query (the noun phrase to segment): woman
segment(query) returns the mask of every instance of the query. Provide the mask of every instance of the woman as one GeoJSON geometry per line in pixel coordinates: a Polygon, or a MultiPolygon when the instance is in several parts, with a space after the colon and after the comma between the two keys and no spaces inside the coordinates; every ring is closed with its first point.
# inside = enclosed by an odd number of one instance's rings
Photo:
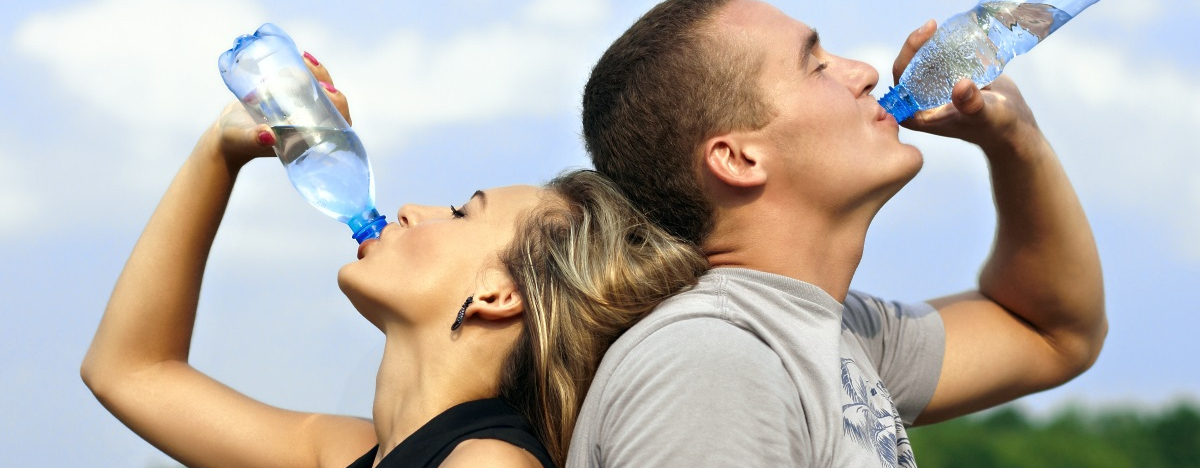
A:
{"type": "MultiPolygon", "coordinates": [[[[162,199],[122,272],[81,370],[85,382],[107,408],[140,436],[188,466],[286,467],[459,466],[545,467],[563,464],[576,413],[605,348],[621,333],[668,295],[694,283],[707,265],[697,252],[646,223],[605,179],[586,170],[564,175],[542,188],[519,186],[479,191],[461,208],[404,206],[379,239],[361,245],[359,260],[340,269],[338,284],[360,313],[386,335],[385,349],[377,380],[372,420],[286,411],[252,400],[189,367],[187,357],[205,262],[239,169],[252,158],[270,155],[274,137],[266,126],[255,126],[235,102],[204,135],[162,199]]],[[[330,84],[329,72],[306,56],[316,78],[330,84]]],[[[344,115],[348,114],[344,96],[337,91],[327,91],[344,115]]]]}

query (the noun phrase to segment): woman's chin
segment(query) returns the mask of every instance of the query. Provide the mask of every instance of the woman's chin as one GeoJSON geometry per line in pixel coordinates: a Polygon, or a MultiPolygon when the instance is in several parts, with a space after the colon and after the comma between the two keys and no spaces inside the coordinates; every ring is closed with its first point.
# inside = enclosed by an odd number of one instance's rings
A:
{"type": "Polygon", "coordinates": [[[345,265],[338,270],[337,281],[339,288],[355,307],[359,309],[368,302],[361,278],[356,262],[345,265]]]}

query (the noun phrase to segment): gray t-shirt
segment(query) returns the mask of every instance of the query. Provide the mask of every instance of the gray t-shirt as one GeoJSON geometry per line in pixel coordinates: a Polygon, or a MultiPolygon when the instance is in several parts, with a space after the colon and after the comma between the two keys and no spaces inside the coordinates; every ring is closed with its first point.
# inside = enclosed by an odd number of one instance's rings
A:
{"type": "Polygon", "coordinates": [[[931,400],[943,360],[944,330],[940,317],[929,304],[897,304],[852,291],[843,305],[814,285],[777,275],[747,269],[717,268],[704,275],[696,287],[672,297],[618,339],[604,357],[588,393],[574,431],[567,466],[572,468],[619,467],[916,467],[904,426],[911,423],[931,400]]]}

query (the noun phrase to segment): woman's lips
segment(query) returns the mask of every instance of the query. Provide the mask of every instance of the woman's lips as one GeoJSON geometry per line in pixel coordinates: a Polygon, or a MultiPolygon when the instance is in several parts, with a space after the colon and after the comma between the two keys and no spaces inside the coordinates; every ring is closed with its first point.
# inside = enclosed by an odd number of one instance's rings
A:
{"type": "Polygon", "coordinates": [[[372,238],[364,241],[359,245],[357,253],[357,258],[361,260],[364,258],[365,252],[366,247],[370,244],[377,242],[377,238],[372,238]]]}

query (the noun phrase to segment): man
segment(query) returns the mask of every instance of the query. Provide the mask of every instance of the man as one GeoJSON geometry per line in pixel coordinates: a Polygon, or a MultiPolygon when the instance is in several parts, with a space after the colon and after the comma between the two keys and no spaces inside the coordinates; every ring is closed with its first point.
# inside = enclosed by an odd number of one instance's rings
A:
{"type": "MultiPolygon", "coordinates": [[[[917,149],[897,141],[898,127],[869,94],[879,77],[870,66],[825,52],[814,29],[756,0],[670,0],[653,8],[612,45],[595,67],[584,93],[584,135],[597,169],[613,178],[656,223],[703,248],[713,268],[696,287],[671,299],[619,339],[605,357],[576,424],[569,467],[681,466],[916,466],[904,426],[942,421],[1062,384],[1088,368],[1097,357],[1107,330],[1100,265],[1089,225],[1069,181],[1014,83],[1004,76],[982,91],[966,80],[955,85],[953,104],[919,114],[907,125],[916,130],[962,139],[981,147],[989,163],[998,218],[994,248],[980,273],[977,290],[915,304],[891,303],[848,289],[862,254],[866,230],[877,211],[919,171],[923,158],[917,149]]],[[[894,64],[896,77],[936,28],[932,21],[911,34],[894,64]]]]}

